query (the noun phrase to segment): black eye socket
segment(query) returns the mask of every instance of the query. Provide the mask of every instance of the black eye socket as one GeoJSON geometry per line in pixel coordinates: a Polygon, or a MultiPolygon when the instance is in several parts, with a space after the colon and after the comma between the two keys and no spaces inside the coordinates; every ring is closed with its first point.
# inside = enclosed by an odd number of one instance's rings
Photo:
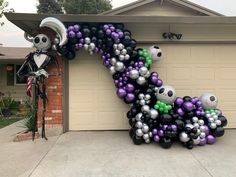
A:
{"type": "Polygon", "coordinates": [[[161,51],[160,53],[159,51],[157,54],[158,57],[161,57],[162,55],[161,51]]]}
{"type": "Polygon", "coordinates": [[[39,43],[40,40],[39,37],[37,37],[34,39],[34,43],[37,43],[35,44],[39,43]]]}
{"type": "Polygon", "coordinates": [[[215,101],[215,97],[213,96],[211,96],[210,99],[210,101],[213,101],[211,102],[215,101]]]}
{"type": "Polygon", "coordinates": [[[165,89],[163,88],[162,87],[159,91],[160,94],[164,93],[165,89]]]}
{"type": "Polygon", "coordinates": [[[168,96],[171,97],[173,96],[173,92],[172,91],[168,91],[168,96]]]}
{"type": "Polygon", "coordinates": [[[47,38],[45,37],[43,37],[42,40],[45,44],[47,42],[47,38]]]}
{"type": "Polygon", "coordinates": [[[159,47],[155,46],[154,47],[155,49],[159,49],[159,47]]]}

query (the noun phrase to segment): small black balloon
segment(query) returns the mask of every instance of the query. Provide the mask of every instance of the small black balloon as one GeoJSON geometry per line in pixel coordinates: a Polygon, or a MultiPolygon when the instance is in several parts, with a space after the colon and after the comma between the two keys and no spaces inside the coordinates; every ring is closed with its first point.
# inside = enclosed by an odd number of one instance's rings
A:
{"type": "Polygon", "coordinates": [[[221,126],[223,126],[223,127],[227,125],[228,121],[227,120],[224,116],[219,116],[218,118],[221,122],[221,126]]]}
{"type": "Polygon", "coordinates": [[[104,34],[103,30],[99,30],[97,36],[97,37],[101,39],[104,38],[105,34],[104,34]]]}
{"type": "Polygon", "coordinates": [[[184,127],[184,122],[182,120],[178,119],[174,121],[176,122],[175,123],[178,129],[178,130],[182,130],[184,127]]]}
{"type": "Polygon", "coordinates": [[[131,111],[128,111],[127,114],[127,118],[130,119],[134,117],[131,111]]]}
{"type": "Polygon", "coordinates": [[[89,28],[85,27],[85,29],[84,27],[82,31],[83,37],[90,37],[91,33],[90,35],[91,32],[89,28]]]}
{"type": "Polygon", "coordinates": [[[172,118],[170,114],[165,114],[161,115],[161,122],[164,124],[170,124],[172,122],[172,118]]]}
{"type": "Polygon", "coordinates": [[[65,56],[66,56],[67,59],[70,60],[74,59],[76,54],[75,53],[74,51],[68,51],[65,56]]]}
{"type": "Polygon", "coordinates": [[[135,135],[135,133],[132,127],[129,131],[129,135],[132,139],[135,135]]]}
{"type": "Polygon", "coordinates": [[[185,96],[184,98],[183,96],[183,100],[186,102],[192,101],[190,100],[193,99],[189,96],[185,96]]]}

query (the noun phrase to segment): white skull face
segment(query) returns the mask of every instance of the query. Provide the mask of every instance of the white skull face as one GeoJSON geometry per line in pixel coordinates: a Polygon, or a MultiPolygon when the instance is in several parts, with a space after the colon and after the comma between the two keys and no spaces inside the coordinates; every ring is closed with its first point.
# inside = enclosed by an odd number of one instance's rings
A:
{"type": "Polygon", "coordinates": [[[50,48],[51,46],[51,42],[50,40],[46,35],[42,34],[38,34],[38,35],[34,37],[33,43],[37,50],[46,50],[50,48]]]}
{"type": "Polygon", "coordinates": [[[168,85],[164,86],[163,86],[159,88],[156,95],[158,100],[163,102],[167,104],[173,104],[176,98],[176,94],[175,89],[171,86],[166,86],[168,85]]]}
{"type": "Polygon", "coordinates": [[[218,99],[217,98],[214,94],[210,93],[207,93],[203,94],[200,98],[200,102],[201,100],[203,109],[216,109],[218,103],[218,99]]]}
{"type": "Polygon", "coordinates": [[[162,52],[160,48],[156,46],[151,46],[148,50],[148,52],[150,56],[153,60],[157,60],[157,61],[161,59],[162,53],[162,52]]]}

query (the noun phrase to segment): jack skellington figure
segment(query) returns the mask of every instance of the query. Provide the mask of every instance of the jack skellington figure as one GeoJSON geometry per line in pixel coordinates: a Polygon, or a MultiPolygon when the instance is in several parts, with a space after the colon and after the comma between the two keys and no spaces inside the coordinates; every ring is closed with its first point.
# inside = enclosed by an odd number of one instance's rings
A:
{"type": "Polygon", "coordinates": [[[40,28],[46,27],[51,29],[57,33],[57,37],[53,41],[45,34],[37,34],[33,39],[29,38],[27,34],[25,34],[25,38],[29,41],[33,43],[33,44],[37,51],[32,52],[26,56],[26,60],[16,74],[21,77],[27,77],[27,95],[31,97],[31,88],[34,84],[34,110],[35,108],[34,115],[34,127],[32,135],[32,138],[34,141],[35,133],[37,130],[38,108],[38,101],[39,95],[43,102],[42,121],[42,138],[47,139],[45,133],[45,120],[46,104],[47,100],[45,79],[54,74],[48,74],[46,70],[48,66],[52,64],[56,64],[58,69],[58,74],[53,76],[59,75],[59,69],[57,59],[56,57],[57,53],[56,46],[60,47],[64,45],[67,41],[66,29],[62,22],[52,17],[48,17],[43,20],[40,25],[40,28]],[[54,45],[51,44],[54,43],[54,45]]]}

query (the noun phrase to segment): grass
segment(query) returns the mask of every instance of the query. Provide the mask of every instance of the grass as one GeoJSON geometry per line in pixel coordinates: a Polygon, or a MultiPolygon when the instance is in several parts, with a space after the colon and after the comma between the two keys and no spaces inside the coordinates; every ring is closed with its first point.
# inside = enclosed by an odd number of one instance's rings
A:
{"type": "Polygon", "coordinates": [[[12,117],[14,118],[0,118],[0,129],[5,127],[20,120],[22,119],[18,118],[12,117]]]}

